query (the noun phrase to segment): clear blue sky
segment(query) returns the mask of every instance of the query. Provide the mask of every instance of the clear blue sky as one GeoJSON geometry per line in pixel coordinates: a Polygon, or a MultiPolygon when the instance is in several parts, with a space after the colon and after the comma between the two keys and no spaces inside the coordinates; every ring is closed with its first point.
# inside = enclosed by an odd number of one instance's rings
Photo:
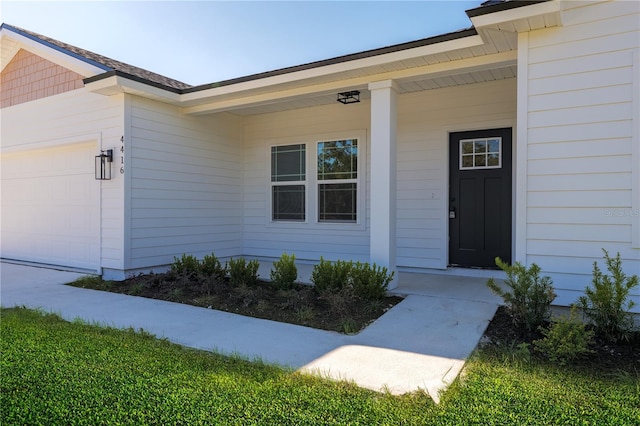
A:
{"type": "Polygon", "coordinates": [[[85,49],[192,84],[203,84],[301,64],[446,33],[470,27],[471,23],[464,11],[479,6],[482,1],[410,1],[406,2],[336,1],[313,2],[309,1],[276,2],[272,1],[137,1],[66,1],[35,2],[2,0],[0,4],[1,22],[30,30],[85,49]]]}

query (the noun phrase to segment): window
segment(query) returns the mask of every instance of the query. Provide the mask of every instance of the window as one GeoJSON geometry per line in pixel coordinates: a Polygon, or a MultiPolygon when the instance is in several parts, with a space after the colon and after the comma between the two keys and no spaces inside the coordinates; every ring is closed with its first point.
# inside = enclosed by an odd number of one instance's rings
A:
{"type": "Polygon", "coordinates": [[[321,142],[317,143],[317,168],[318,198],[318,222],[357,222],[357,174],[358,152],[357,139],[340,140],[321,142]]]}
{"type": "Polygon", "coordinates": [[[271,176],[272,198],[272,220],[277,221],[302,221],[306,220],[305,211],[306,175],[306,149],[305,144],[297,144],[295,145],[275,146],[271,148],[271,176]]]}
{"type": "Polygon", "coordinates": [[[460,140],[460,170],[501,168],[501,138],[489,138],[485,139],[460,140]]]}

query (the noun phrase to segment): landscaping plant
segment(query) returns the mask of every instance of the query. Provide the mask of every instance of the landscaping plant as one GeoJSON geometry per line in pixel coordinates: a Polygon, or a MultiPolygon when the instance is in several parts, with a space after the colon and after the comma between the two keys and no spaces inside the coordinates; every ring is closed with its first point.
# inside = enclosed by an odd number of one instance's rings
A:
{"type": "Polygon", "coordinates": [[[352,268],[350,272],[351,283],[355,292],[355,294],[363,298],[372,300],[381,299],[385,297],[388,286],[394,278],[394,272],[389,273],[387,267],[379,267],[375,264],[363,263],[357,262],[352,268]]]}
{"type": "Polygon", "coordinates": [[[610,257],[608,252],[603,249],[606,266],[611,275],[603,274],[599,268],[597,262],[593,263],[592,283],[593,287],[585,287],[585,295],[578,298],[578,305],[582,310],[584,314],[593,324],[597,334],[613,342],[620,340],[628,340],[634,328],[634,320],[630,310],[635,305],[633,301],[629,299],[629,292],[638,285],[638,275],[627,277],[623,272],[620,254],[619,252],[614,259],[610,257]]]}
{"type": "Polygon", "coordinates": [[[319,264],[315,265],[310,279],[319,293],[333,292],[334,293],[339,291],[348,285],[348,282],[353,263],[339,260],[335,262],[326,261],[321,256],[319,264]]]}
{"type": "Polygon", "coordinates": [[[295,264],[295,254],[288,255],[287,253],[283,253],[278,261],[273,262],[273,269],[271,270],[270,277],[273,284],[282,289],[289,289],[293,287],[297,279],[297,268],[295,264]]]}
{"type": "Polygon", "coordinates": [[[202,273],[208,276],[212,276],[221,279],[225,278],[227,273],[227,266],[226,262],[223,267],[223,265],[213,252],[211,255],[204,255],[201,265],[201,269],[202,273]]]}
{"type": "Polygon", "coordinates": [[[248,262],[243,257],[236,259],[231,258],[228,263],[229,269],[229,279],[231,284],[235,286],[244,285],[256,285],[258,278],[258,274],[259,262],[256,260],[252,260],[248,262]]]}
{"type": "Polygon", "coordinates": [[[553,319],[550,327],[540,329],[545,338],[533,341],[533,344],[536,350],[544,355],[551,361],[563,365],[591,352],[589,348],[594,336],[594,331],[586,329],[585,324],[578,315],[576,307],[572,305],[569,316],[560,316],[553,319]]]}
{"type": "Polygon", "coordinates": [[[183,254],[180,258],[174,256],[174,262],[171,266],[171,270],[177,273],[194,274],[200,272],[200,263],[196,257],[192,255],[183,254]]]}
{"type": "Polygon", "coordinates": [[[502,298],[516,326],[522,327],[528,332],[533,332],[550,318],[550,306],[556,295],[553,289],[551,277],[546,276],[540,277],[540,267],[534,263],[528,268],[516,261],[513,265],[509,265],[496,256],[496,265],[506,272],[507,276],[505,283],[509,289],[505,290],[491,278],[487,281],[487,285],[491,290],[502,298]]]}

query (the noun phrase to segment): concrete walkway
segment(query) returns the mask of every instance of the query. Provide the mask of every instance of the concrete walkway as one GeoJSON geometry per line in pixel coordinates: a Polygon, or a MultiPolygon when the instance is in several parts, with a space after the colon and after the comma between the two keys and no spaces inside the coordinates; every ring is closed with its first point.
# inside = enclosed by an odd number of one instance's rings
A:
{"type": "Polygon", "coordinates": [[[359,334],[350,336],[293,325],[258,319],[202,308],[162,301],[71,287],[62,284],[75,280],[83,274],[0,262],[0,302],[3,307],[24,306],[54,312],[69,320],[78,318],[120,328],[135,327],[185,346],[240,356],[286,366],[300,371],[318,373],[325,377],[354,381],[358,385],[377,391],[386,390],[398,394],[423,389],[438,401],[440,392],[456,378],[495,313],[499,301],[485,288],[485,279],[425,274],[399,274],[400,286],[395,292],[409,296],[359,334]]]}

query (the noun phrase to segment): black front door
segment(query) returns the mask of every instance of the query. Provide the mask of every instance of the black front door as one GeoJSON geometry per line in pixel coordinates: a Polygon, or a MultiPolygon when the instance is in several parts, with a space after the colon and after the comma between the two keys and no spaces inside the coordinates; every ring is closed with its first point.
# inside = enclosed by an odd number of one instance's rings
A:
{"type": "Polygon", "coordinates": [[[495,268],[495,256],[507,262],[511,263],[512,203],[512,128],[450,133],[449,250],[449,265],[468,267],[495,268]]]}

